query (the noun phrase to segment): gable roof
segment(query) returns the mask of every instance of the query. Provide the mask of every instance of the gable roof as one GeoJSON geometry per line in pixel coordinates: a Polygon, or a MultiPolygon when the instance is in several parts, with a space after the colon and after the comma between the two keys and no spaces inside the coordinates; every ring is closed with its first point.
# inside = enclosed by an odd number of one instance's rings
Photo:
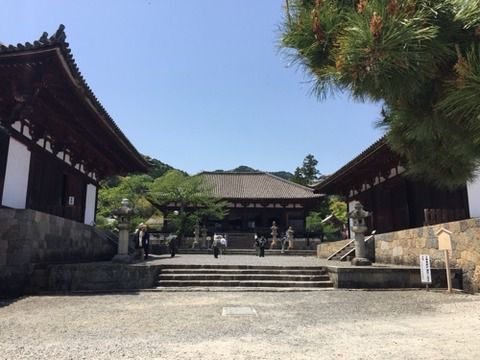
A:
{"type": "Polygon", "coordinates": [[[315,194],[313,189],[300,185],[265,172],[254,172],[250,173],[240,172],[204,172],[198,175],[203,177],[207,183],[212,189],[214,196],[224,199],[286,199],[312,199],[324,197],[323,195],[315,194]]]}
{"type": "Polygon", "coordinates": [[[365,182],[367,182],[376,176],[390,170],[392,167],[397,166],[400,162],[400,157],[391,150],[388,144],[386,136],[383,136],[338,170],[323,181],[314,186],[316,192],[331,194],[345,194],[353,187],[357,187],[365,182]]]}
{"type": "Polygon", "coordinates": [[[118,170],[123,172],[146,171],[149,165],[143,157],[130,142],[117,125],[97,98],[83,77],[77,65],[69,47],[64,30],[64,25],[60,25],[58,29],[50,38],[45,31],[40,38],[32,43],[18,44],[16,46],[0,44],[0,61],[5,63],[7,67],[19,68],[23,67],[29,70],[44,65],[41,61],[48,58],[57,60],[61,74],[56,74],[59,79],[62,75],[65,79],[69,79],[70,84],[75,91],[77,99],[94,114],[98,128],[102,130],[102,134],[111,139],[116,143],[118,154],[116,161],[119,167],[118,170]],[[42,58],[37,62],[37,58],[42,58]]]}

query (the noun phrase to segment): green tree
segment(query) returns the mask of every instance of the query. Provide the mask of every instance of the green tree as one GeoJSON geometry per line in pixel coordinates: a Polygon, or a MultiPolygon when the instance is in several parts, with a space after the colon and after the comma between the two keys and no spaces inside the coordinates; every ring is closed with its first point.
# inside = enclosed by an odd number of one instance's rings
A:
{"type": "Polygon", "coordinates": [[[115,181],[109,179],[100,183],[101,187],[98,196],[97,225],[102,228],[111,229],[116,225],[107,219],[112,218],[114,211],[120,207],[121,199],[128,198],[134,210],[134,214],[130,222],[132,231],[138,223],[142,222],[149,218],[155,211],[152,205],[146,199],[150,186],[153,182],[153,178],[147,175],[133,175],[124,177],[116,177],[115,181]]]}
{"type": "Polygon", "coordinates": [[[347,204],[340,198],[336,196],[331,196],[325,198],[319,208],[314,211],[311,211],[306,218],[306,229],[311,232],[322,232],[327,239],[338,239],[341,235],[342,227],[340,224],[332,223],[323,223],[322,221],[329,215],[334,215],[342,224],[346,224],[348,216],[347,211],[347,204]]]}
{"type": "Polygon", "coordinates": [[[348,218],[347,207],[347,203],[337,196],[331,196],[329,199],[329,209],[330,213],[336,217],[339,221],[345,224],[347,223],[348,218]]]}
{"type": "Polygon", "coordinates": [[[312,77],[314,91],[321,99],[336,91],[347,91],[357,100],[383,101],[384,106],[380,125],[386,127],[389,146],[406,160],[409,174],[443,186],[453,188],[472,178],[480,160],[480,0],[289,0],[281,40],[282,46],[290,59],[304,68],[312,77]]]}
{"type": "Polygon", "coordinates": [[[204,221],[208,218],[213,219],[222,219],[227,213],[227,203],[219,199],[213,197],[210,190],[200,175],[194,176],[189,176],[184,173],[177,170],[170,170],[163,176],[155,180],[151,186],[150,190],[149,201],[155,206],[160,209],[165,209],[167,205],[174,204],[175,212],[173,211],[167,214],[167,219],[175,228],[178,236],[183,239],[185,235],[192,233],[194,224],[198,222],[204,221]]]}
{"type": "Polygon", "coordinates": [[[308,154],[304,159],[301,167],[297,167],[291,180],[292,181],[302,185],[307,186],[314,182],[314,181],[318,179],[319,172],[316,168],[318,162],[312,154],[308,154]]]}

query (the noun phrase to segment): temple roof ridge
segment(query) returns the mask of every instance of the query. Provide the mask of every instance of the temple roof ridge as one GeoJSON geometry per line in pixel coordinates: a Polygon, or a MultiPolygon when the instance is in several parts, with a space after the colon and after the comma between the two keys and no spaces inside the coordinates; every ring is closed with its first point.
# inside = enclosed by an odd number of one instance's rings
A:
{"type": "Polygon", "coordinates": [[[69,44],[66,40],[65,25],[60,24],[54,34],[49,37],[47,32],[43,32],[39,39],[32,43],[28,42],[22,44],[18,43],[16,46],[12,45],[0,45],[0,56],[7,55],[13,53],[18,53],[58,47],[73,77],[77,83],[76,85],[85,90],[85,96],[90,99],[99,114],[105,118],[107,124],[117,136],[119,140],[125,144],[139,164],[146,170],[148,165],[144,158],[120,129],[96,96],[93,91],[84,78],[72,54],[69,44]]]}

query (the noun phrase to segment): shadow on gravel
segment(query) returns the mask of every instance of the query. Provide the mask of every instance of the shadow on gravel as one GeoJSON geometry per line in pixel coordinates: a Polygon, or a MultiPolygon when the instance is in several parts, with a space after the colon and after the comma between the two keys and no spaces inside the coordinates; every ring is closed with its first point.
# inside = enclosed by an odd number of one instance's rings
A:
{"type": "Polygon", "coordinates": [[[12,304],[25,298],[25,296],[20,296],[22,297],[11,298],[5,299],[0,299],[0,308],[6,307],[12,304]]]}
{"type": "Polygon", "coordinates": [[[88,291],[83,291],[61,292],[50,292],[52,293],[47,292],[32,296],[38,296],[61,297],[74,297],[95,296],[109,296],[113,295],[132,296],[137,296],[141,294],[141,290],[98,290],[93,291],[92,289],[88,291]]]}

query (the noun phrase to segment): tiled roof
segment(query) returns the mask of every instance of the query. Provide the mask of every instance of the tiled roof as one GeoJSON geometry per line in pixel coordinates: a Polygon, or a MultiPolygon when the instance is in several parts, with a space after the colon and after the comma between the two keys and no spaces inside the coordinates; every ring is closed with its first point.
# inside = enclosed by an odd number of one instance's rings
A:
{"type": "Polygon", "coordinates": [[[334,173],[321,182],[314,185],[317,192],[324,192],[326,188],[344,176],[348,176],[349,172],[365,160],[370,157],[376,152],[388,147],[385,135],[378,140],[338,170],[334,173]]]}
{"type": "Polygon", "coordinates": [[[214,196],[225,199],[309,199],[322,197],[323,195],[314,194],[314,190],[281,178],[268,173],[258,172],[247,173],[235,172],[204,172],[200,174],[206,180],[207,186],[211,187],[214,196]]]}
{"type": "Polygon", "coordinates": [[[44,32],[40,38],[32,43],[18,44],[16,46],[0,44],[0,56],[12,54],[16,54],[29,53],[33,51],[50,49],[53,48],[58,48],[72,75],[85,92],[85,95],[93,105],[98,113],[102,116],[111,132],[124,147],[131,154],[138,164],[138,170],[146,170],[149,166],[143,157],[131,143],[105,109],[93,92],[84,78],[77,65],[69,47],[69,43],[66,40],[65,27],[62,23],[55,33],[49,37],[47,32],[44,32]]]}

